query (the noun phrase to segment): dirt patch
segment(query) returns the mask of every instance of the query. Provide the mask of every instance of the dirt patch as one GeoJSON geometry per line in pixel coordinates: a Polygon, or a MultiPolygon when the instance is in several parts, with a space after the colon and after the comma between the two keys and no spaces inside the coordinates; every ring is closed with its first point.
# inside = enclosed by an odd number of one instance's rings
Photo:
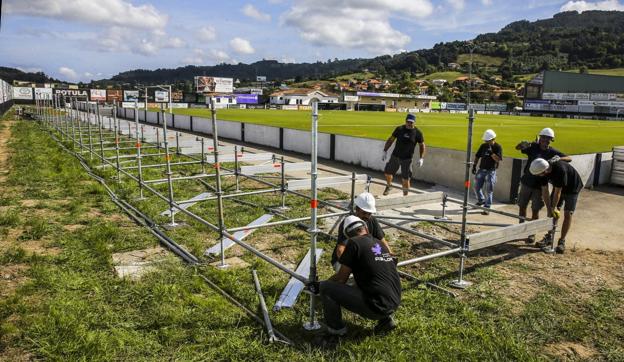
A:
{"type": "Polygon", "coordinates": [[[79,224],[70,224],[68,225],[63,225],[63,229],[69,231],[69,232],[73,232],[77,230],[81,229],[85,227],[85,225],[79,224]]]}
{"type": "Polygon", "coordinates": [[[31,361],[35,360],[34,356],[28,352],[22,349],[10,347],[7,347],[0,355],[0,361],[21,362],[31,361]]]}
{"type": "Polygon", "coordinates": [[[5,297],[10,295],[21,285],[29,279],[24,275],[29,268],[29,266],[25,264],[14,264],[12,265],[6,265],[2,266],[2,270],[0,273],[0,296],[5,297]]]}
{"type": "MultiPolygon", "coordinates": [[[[242,259],[238,257],[233,257],[225,259],[225,264],[229,266],[230,267],[237,269],[242,268],[246,268],[250,266],[250,264],[246,262],[242,259]]],[[[219,259],[220,260],[210,263],[211,266],[216,267],[217,267],[221,265],[221,260],[219,259]]]]}
{"type": "MultiPolygon", "coordinates": [[[[309,238],[308,234],[300,235],[296,234],[267,233],[260,229],[244,240],[261,252],[279,261],[286,266],[293,269],[298,265],[300,257],[304,254],[309,246],[309,238]]],[[[232,248],[233,252],[229,255],[240,256],[248,253],[241,247],[236,245],[232,248]]]]}
{"type": "Polygon", "coordinates": [[[11,153],[8,148],[7,144],[11,136],[11,128],[14,122],[8,121],[3,124],[0,128],[0,183],[4,183],[9,172],[8,165],[8,161],[10,157],[11,153]]]}
{"type": "Polygon", "coordinates": [[[552,344],[545,346],[545,352],[550,355],[566,360],[590,360],[597,355],[597,351],[591,347],[584,346],[578,343],[570,342],[559,342],[561,343],[552,344]]]}
{"type": "Polygon", "coordinates": [[[30,240],[28,241],[21,242],[17,245],[28,253],[38,255],[44,255],[55,256],[59,255],[62,251],[62,249],[55,247],[48,247],[43,240],[30,240]]]}
{"type": "Polygon", "coordinates": [[[40,201],[41,200],[31,199],[25,199],[21,201],[21,206],[24,207],[35,207],[40,201]]]}
{"type": "Polygon", "coordinates": [[[126,278],[132,280],[138,280],[147,273],[154,270],[156,266],[156,264],[164,260],[164,259],[171,254],[165,249],[161,247],[155,247],[146,249],[114,254],[112,256],[114,267],[117,274],[120,278],[126,278]]]}

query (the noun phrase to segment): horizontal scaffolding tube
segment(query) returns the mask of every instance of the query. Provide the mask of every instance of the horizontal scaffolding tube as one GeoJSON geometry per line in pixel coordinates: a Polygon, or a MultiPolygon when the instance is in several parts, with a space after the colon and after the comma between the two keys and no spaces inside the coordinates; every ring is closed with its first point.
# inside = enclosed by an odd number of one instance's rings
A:
{"type": "Polygon", "coordinates": [[[402,261],[397,264],[397,267],[399,267],[413,264],[425,261],[436,258],[458,253],[461,251],[461,248],[455,248],[453,249],[447,250],[440,252],[419,257],[407,260],[402,261]]]}
{"type": "MultiPolygon", "coordinates": [[[[312,217],[304,217],[298,218],[285,220],[274,222],[266,223],[258,225],[232,228],[227,229],[228,232],[233,232],[245,230],[255,229],[275,226],[301,222],[310,220],[312,217]]],[[[347,215],[351,212],[345,211],[344,212],[340,212],[328,214],[321,215],[317,216],[318,219],[325,218],[335,217],[347,215]]]]}
{"type": "MultiPolygon", "coordinates": [[[[378,219],[385,219],[404,220],[418,222],[442,223],[453,224],[461,224],[463,222],[456,220],[433,219],[414,217],[399,216],[381,215],[374,215],[378,219]]],[[[467,225],[487,226],[504,227],[514,225],[512,224],[495,223],[479,222],[466,222],[467,225]]]]}

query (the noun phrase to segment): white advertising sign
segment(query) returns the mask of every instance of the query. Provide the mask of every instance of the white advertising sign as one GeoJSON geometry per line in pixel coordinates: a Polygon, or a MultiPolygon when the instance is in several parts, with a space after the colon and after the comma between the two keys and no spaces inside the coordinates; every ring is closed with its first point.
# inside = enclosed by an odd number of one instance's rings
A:
{"type": "Polygon", "coordinates": [[[217,77],[197,76],[195,79],[196,88],[198,93],[233,93],[233,78],[221,78],[217,77]]]}
{"type": "Polygon", "coordinates": [[[344,101],[347,102],[358,102],[359,100],[359,96],[347,95],[344,96],[344,101]]]}
{"type": "Polygon", "coordinates": [[[29,87],[14,87],[13,90],[13,97],[14,99],[25,100],[32,100],[33,98],[33,89],[29,87]]]}
{"type": "Polygon", "coordinates": [[[256,79],[257,82],[265,82],[267,81],[267,77],[265,76],[257,76],[256,79]]]}
{"type": "Polygon", "coordinates": [[[40,100],[48,99],[46,100],[48,100],[52,99],[52,95],[53,91],[52,88],[35,88],[35,99],[40,100]]]}
{"type": "MultiPolygon", "coordinates": [[[[133,101],[131,102],[122,102],[122,108],[134,108],[135,106],[135,102],[133,101]]],[[[137,108],[144,108],[144,102],[137,102],[137,108]]]]}
{"type": "Polygon", "coordinates": [[[169,101],[169,95],[167,91],[155,91],[155,102],[160,103],[170,102],[169,101]]]}
{"type": "Polygon", "coordinates": [[[139,99],[139,91],[137,90],[124,90],[123,93],[123,100],[126,102],[132,102],[136,100],[138,101],[139,99]]]}
{"type": "Polygon", "coordinates": [[[106,101],[106,90],[98,89],[91,89],[90,92],[90,100],[95,101],[106,101]]]}
{"type": "Polygon", "coordinates": [[[174,108],[188,108],[188,103],[172,103],[171,106],[172,110],[174,108]]]}

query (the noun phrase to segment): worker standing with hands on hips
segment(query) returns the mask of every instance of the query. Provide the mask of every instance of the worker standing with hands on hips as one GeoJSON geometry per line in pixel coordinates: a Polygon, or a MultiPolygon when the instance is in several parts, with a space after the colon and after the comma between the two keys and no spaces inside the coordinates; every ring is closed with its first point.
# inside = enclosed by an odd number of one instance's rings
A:
{"type": "MultiPolygon", "coordinates": [[[[366,223],[369,234],[375,238],[381,241],[388,251],[392,252],[385,238],[385,234],[373,214],[377,212],[375,205],[376,205],[374,196],[368,192],[363,192],[356,197],[354,201],[355,207],[355,215],[366,223]]],[[[346,218],[339,224],[338,230],[337,243],[332,254],[331,263],[335,271],[338,271],[340,265],[338,261],[345,249],[348,242],[348,239],[343,230],[346,218]]]]}
{"type": "MultiPolygon", "coordinates": [[[[560,238],[555,251],[560,254],[565,253],[565,239],[571,226],[572,220],[572,216],[575,210],[579,193],[583,187],[583,183],[577,171],[567,162],[563,161],[556,156],[548,161],[539,157],[530,164],[530,173],[538,177],[541,187],[543,200],[547,208],[549,216],[552,216],[557,221],[560,216],[560,210],[563,205],[564,208],[564,218],[562,226],[560,238]],[[549,193],[548,182],[553,184],[552,196],[549,193]]],[[[543,251],[549,251],[552,249],[554,234],[547,243],[542,248],[543,251]]]]}
{"type": "Polygon", "coordinates": [[[414,126],[417,117],[411,113],[406,116],[405,124],[396,128],[386,142],[384,146],[382,161],[386,161],[388,157],[387,153],[389,149],[396,140],[396,144],[392,153],[385,167],[384,172],[387,183],[383,195],[388,195],[390,191],[393,177],[399,168],[401,169],[402,184],[404,196],[408,194],[410,185],[412,160],[416,144],[419,144],[419,155],[418,166],[422,168],[426,149],[422,132],[414,126]]]}
{"type": "MultiPolygon", "coordinates": [[[[472,169],[472,174],[475,175],[475,190],[478,198],[477,205],[487,208],[491,207],[493,199],[493,190],[496,183],[496,170],[499,164],[502,160],[502,148],[500,144],[496,143],[496,134],[493,130],[489,129],[484,132],[482,139],[484,142],[479,148],[475,156],[472,169]],[[487,189],[487,194],[484,196],[483,189],[485,186],[487,189]],[[477,165],[480,166],[477,172],[477,165]]],[[[490,211],[484,210],[481,214],[488,215],[490,211]]]]}
{"type": "MultiPolygon", "coordinates": [[[[559,160],[570,162],[571,158],[558,150],[549,145],[554,142],[555,134],[551,128],[544,128],[539,133],[537,142],[522,141],[516,146],[516,150],[520,150],[524,154],[528,156],[527,162],[521,180],[521,184],[518,198],[519,216],[526,217],[528,204],[531,202],[532,214],[530,220],[537,220],[539,217],[539,212],[544,205],[542,198],[542,192],[539,178],[531,174],[529,170],[530,166],[535,159],[540,158],[547,160],[551,160],[555,157],[559,160]]],[[[548,233],[543,239],[535,245],[542,248],[545,244],[552,243],[552,237],[548,233]]],[[[534,236],[531,236],[525,240],[527,244],[531,244],[535,242],[534,236]]],[[[524,222],[524,219],[519,222],[524,222]]]]}

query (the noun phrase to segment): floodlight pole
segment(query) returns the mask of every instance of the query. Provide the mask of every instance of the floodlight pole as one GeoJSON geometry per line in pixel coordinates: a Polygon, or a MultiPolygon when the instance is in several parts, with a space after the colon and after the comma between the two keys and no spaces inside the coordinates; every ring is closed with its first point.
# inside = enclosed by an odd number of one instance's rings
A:
{"type": "Polygon", "coordinates": [[[464,289],[470,286],[472,283],[463,279],[464,265],[466,254],[468,251],[468,241],[466,235],[466,226],[468,206],[468,198],[470,186],[470,170],[472,163],[471,161],[472,157],[472,144],[474,115],[474,109],[470,108],[468,111],[469,116],[467,149],[466,152],[465,177],[462,212],[462,220],[460,246],[461,250],[460,253],[459,278],[451,282],[450,285],[455,288],[464,289]]]}
{"type": "MultiPolygon", "coordinates": [[[[309,281],[314,282],[318,281],[316,266],[316,249],[317,235],[319,232],[317,225],[317,209],[318,205],[317,194],[317,158],[318,144],[317,140],[318,134],[318,103],[313,101],[312,108],[312,122],[311,133],[312,139],[311,162],[311,199],[310,203],[311,211],[311,225],[308,231],[311,237],[310,250],[310,264],[309,281]]],[[[315,316],[315,295],[310,293],[309,321],[304,324],[305,330],[316,330],[321,327],[315,316]]]]}

